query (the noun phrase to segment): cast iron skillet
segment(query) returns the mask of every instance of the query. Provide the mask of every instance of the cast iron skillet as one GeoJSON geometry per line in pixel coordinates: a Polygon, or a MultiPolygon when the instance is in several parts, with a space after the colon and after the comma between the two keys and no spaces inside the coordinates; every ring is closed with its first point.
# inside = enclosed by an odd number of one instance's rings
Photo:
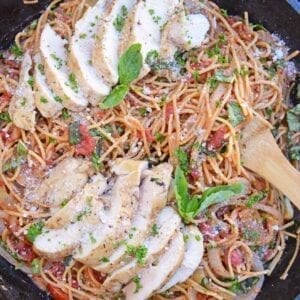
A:
{"type": "MultiPolygon", "coordinates": [[[[214,1],[233,15],[242,15],[244,11],[248,11],[252,22],[263,24],[268,29],[272,32],[278,33],[287,43],[292,50],[300,49],[300,33],[299,29],[300,21],[300,17],[285,0],[216,0],[214,1]]],[[[5,49],[9,47],[13,41],[15,35],[32,21],[37,18],[50,1],[48,0],[39,0],[39,3],[35,5],[23,5],[22,0],[0,0],[0,49],[5,49]]],[[[292,254],[294,247],[294,242],[289,240],[286,252],[279,265],[275,270],[272,276],[266,278],[263,288],[257,299],[262,300],[287,300],[300,299],[300,256],[297,260],[285,281],[279,279],[292,254]]],[[[2,258],[0,256],[0,300],[29,300],[52,299],[45,293],[40,291],[25,274],[17,270],[2,258]]],[[[290,3],[294,2],[296,6],[299,5],[299,0],[289,0],[290,3]]],[[[298,211],[296,218],[300,222],[300,215],[298,211]]],[[[299,59],[296,63],[299,69],[300,65],[299,59]]]]}

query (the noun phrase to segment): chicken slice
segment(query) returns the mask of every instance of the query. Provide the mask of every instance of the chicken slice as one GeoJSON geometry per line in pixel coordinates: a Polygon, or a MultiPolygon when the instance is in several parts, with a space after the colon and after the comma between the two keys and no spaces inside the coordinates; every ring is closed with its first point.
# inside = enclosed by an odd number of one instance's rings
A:
{"type": "Polygon", "coordinates": [[[55,94],[61,98],[63,106],[73,111],[81,111],[87,106],[88,102],[79,86],[75,74],[71,72],[67,65],[68,55],[66,47],[67,45],[67,41],[61,38],[52,28],[49,24],[46,24],[42,32],[41,36],[40,49],[43,60],[47,82],[53,90],[55,94]]]}
{"type": "Polygon", "coordinates": [[[46,227],[52,229],[56,229],[61,228],[71,223],[82,210],[83,212],[86,205],[87,199],[91,199],[98,198],[104,192],[107,187],[107,183],[106,178],[102,176],[104,175],[98,174],[93,176],[90,182],[85,185],[81,191],[76,194],[74,198],[73,198],[65,205],[53,216],[46,221],[46,227]]]}
{"type": "Polygon", "coordinates": [[[110,86],[105,83],[104,78],[101,74],[98,75],[95,69],[92,65],[92,55],[94,44],[96,40],[96,35],[98,26],[102,19],[104,11],[108,4],[108,1],[100,0],[93,6],[86,11],[84,15],[75,25],[75,31],[72,37],[70,44],[69,66],[76,77],[80,86],[83,90],[89,101],[93,105],[97,105],[103,98],[109,94],[110,90],[110,86]]]}
{"type": "MultiPolygon", "coordinates": [[[[151,263],[155,261],[158,255],[165,250],[165,248],[174,235],[180,228],[181,219],[177,213],[174,209],[170,207],[165,207],[159,214],[155,222],[157,231],[157,234],[149,236],[145,242],[143,246],[148,250],[144,258],[145,265],[151,265],[151,263]]],[[[104,291],[109,292],[119,292],[124,284],[126,284],[145,266],[138,263],[137,259],[134,259],[119,269],[113,272],[107,277],[103,283],[102,287],[104,291]]]]}
{"type": "Polygon", "coordinates": [[[40,112],[45,118],[56,117],[60,114],[63,107],[61,103],[61,99],[55,95],[47,84],[46,79],[44,72],[44,66],[42,65],[42,61],[39,53],[35,58],[35,63],[34,80],[35,84],[34,87],[35,91],[34,95],[35,99],[35,104],[40,112]]]}
{"type": "Polygon", "coordinates": [[[103,75],[107,83],[111,85],[115,85],[118,81],[118,62],[119,58],[118,51],[120,40],[120,36],[124,22],[127,17],[127,15],[132,9],[136,1],[134,0],[113,0],[110,4],[105,11],[103,20],[98,28],[97,39],[94,48],[93,53],[92,62],[94,66],[97,70],[100,75],[103,75]]]}
{"type": "Polygon", "coordinates": [[[167,281],[178,268],[182,262],[184,255],[184,241],[182,233],[178,232],[171,241],[163,254],[158,258],[156,263],[149,266],[141,270],[137,276],[139,285],[133,281],[128,284],[123,290],[125,295],[125,299],[130,300],[142,300],[147,299],[167,281]]]}
{"type": "Polygon", "coordinates": [[[149,52],[154,50],[159,52],[161,43],[161,30],[178,8],[180,3],[180,0],[164,0],[160,1],[154,0],[138,0],[138,1],[128,19],[125,25],[122,35],[120,45],[120,55],[124,53],[133,43],[140,43],[142,46],[142,53],[144,61],[142,70],[141,70],[139,78],[143,77],[150,71],[150,67],[146,62],[147,55],[149,52]]]}
{"type": "Polygon", "coordinates": [[[28,51],[24,55],[20,73],[19,82],[17,87],[15,93],[10,102],[8,111],[11,118],[14,124],[18,127],[25,130],[33,132],[36,123],[35,118],[36,113],[35,110],[35,106],[33,92],[31,85],[29,84],[31,77],[29,73],[32,67],[32,60],[28,51]]]}
{"type": "Polygon", "coordinates": [[[182,231],[185,239],[185,251],[183,260],[180,267],[177,270],[164,286],[159,290],[159,294],[164,292],[176,284],[181,283],[187,280],[195,271],[199,265],[202,259],[204,250],[202,234],[196,226],[186,226],[182,231]]]}
{"type": "Polygon", "coordinates": [[[177,50],[186,51],[190,50],[194,48],[200,47],[210,27],[209,22],[205,16],[201,14],[192,14],[186,15],[184,11],[182,11],[176,15],[168,22],[163,31],[162,36],[160,52],[160,57],[162,60],[173,61],[174,59],[174,55],[177,50]]]}
{"type": "Polygon", "coordinates": [[[133,215],[137,207],[141,177],[142,172],[147,168],[148,164],[146,161],[139,161],[127,159],[118,159],[112,169],[112,171],[118,176],[110,196],[110,207],[102,218],[103,226],[98,227],[93,230],[93,234],[96,240],[92,241],[86,236],[84,237],[81,246],[75,254],[74,258],[81,262],[90,265],[98,265],[102,258],[109,256],[117,241],[123,239],[130,229],[133,215]]]}
{"type": "Polygon", "coordinates": [[[87,236],[93,242],[95,239],[92,232],[98,227],[101,226],[101,215],[103,211],[103,202],[101,198],[100,199],[93,197],[84,198],[83,206],[76,208],[76,214],[70,215],[70,223],[66,223],[65,226],[57,229],[51,229],[46,226],[41,234],[34,240],[34,250],[39,254],[47,257],[51,259],[56,259],[64,257],[73,253],[74,250],[80,246],[83,236],[87,236]]]}
{"type": "MultiPolygon", "coordinates": [[[[150,170],[146,170],[143,174],[143,181],[140,190],[140,194],[137,212],[136,213],[133,219],[132,226],[126,242],[133,246],[139,246],[144,240],[148,232],[151,231],[151,225],[156,214],[158,212],[166,205],[168,191],[171,179],[172,169],[173,169],[171,165],[166,162],[155,167],[150,170]]],[[[126,253],[126,246],[123,244],[116,249],[108,259],[108,262],[104,262],[93,268],[102,272],[109,273],[118,268],[121,267],[121,263],[126,253]]]]}
{"type": "Polygon", "coordinates": [[[40,185],[35,188],[34,190],[28,189],[25,192],[25,197],[28,202],[35,202],[41,205],[51,207],[59,207],[61,203],[67,200],[72,198],[73,195],[81,190],[87,182],[89,177],[93,172],[92,164],[88,161],[71,157],[65,159],[52,169],[48,177],[42,181],[40,185]]]}

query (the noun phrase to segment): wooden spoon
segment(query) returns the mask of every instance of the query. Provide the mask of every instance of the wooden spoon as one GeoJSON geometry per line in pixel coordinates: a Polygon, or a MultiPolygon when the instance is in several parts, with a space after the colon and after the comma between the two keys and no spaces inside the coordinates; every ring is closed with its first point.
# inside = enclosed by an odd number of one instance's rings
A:
{"type": "Polygon", "coordinates": [[[257,116],[243,129],[241,141],[242,159],[244,166],[256,173],[265,179],[290,199],[290,201],[300,210],[300,174],[290,163],[281,151],[274,138],[267,123],[257,116]]]}

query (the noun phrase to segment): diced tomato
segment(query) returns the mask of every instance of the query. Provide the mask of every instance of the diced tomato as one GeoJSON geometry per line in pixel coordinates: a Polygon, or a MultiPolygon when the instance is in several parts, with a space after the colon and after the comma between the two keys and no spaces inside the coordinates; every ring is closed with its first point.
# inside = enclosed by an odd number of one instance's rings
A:
{"type": "Polygon", "coordinates": [[[214,151],[218,150],[223,146],[225,139],[225,132],[226,134],[225,127],[224,129],[223,127],[219,129],[210,136],[207,142],[207,149],[210,151],[214,151]]]}
{"type": "Polygon", "coordinates": [[[252,40],[252,35],[251,31],[250,31],[248,26],[246,24],[242,23],[235,27],[235,29],[236,31],[243,40],[250,41],[252,40]]]}
{"type": "Polygon", "coordinates": [[[209,298],[209,296],[199,293],[198,292],[196,299],[199,300],[208,300],[209,298]]]}
{"type": "Polygon", "coordinates": [[[95,278],[99,283],[103,283],[106,277],[105,275],[100,272],[93,270],[93,275],[94,273],[95,278]]]}
{"type": "Polygon", "coordinates": [[[261,180],[256,180],[253,184],[256,190],[261,191],[266,189],[266,185],[265,181],[261,180]]]}
{"type": "Polygon", "coordinates": [[[95,139],[91,136],[86,125],[80,124],[79,127],[79,131],[81,136],[81,140],[80,143],[75,146],[77,156],[78,155],[90,156],[94,150],[96,143],[95,139]]]}
{"type": "Polygon", "coordinates": [[[201,176],[201,174],[199,170],[194,168],[194,169],[191,170],[189,174],[191,178],[193,181],[197,181],[201,176]]]}
{"type": "Polygon", "coordinates": [[[102,110],[97,107],[93,107],[92,109],[91,107],[91,114],[93,118],[97,121],[101,121],[105,115],[106,113],[106,111],[104,110],[102,110]]]}
{"type": "Polygon", "coordinates": [[[194,63],[190,63],[192,64],[190,65],[193,70],[200,70],[205,68],[209,66],[212,62],[212,60],[211,59],[207,59],[199,62],[194,63]]]}
{"type": "Polygon", "coordinates": [[[166,104],[165,111],[165,118],[167,122],[168,122],[172,114],[173,115],[174,115],[174,111],[173,104],[174,103],[170,102],[166,104]]]}
{"type": "Polygon", "coordinates": [[[230,207],[228,206],[224,206],[217,210],[216,215],[219,219],[222,219],[223,218],[225,214],[229,213],[230,209],[230,207]]]}
{"type": "Polygon", "coordinates": [[[19,256],[21,256],[23,260],[27,262],[31,262],[33,259],[37,257],[32,248],[32,245],[27,242],[23,240],[20,239],[15,241],[14,246],[15,250],[19,256]]]}
{"type": "MultiPolygon", "coordinates": [[[[150,128],[147,128],[144,130],[145,132],[147,142],[151,143],[151,142],[155,141],[155,138],[152,133],[150,128]]],[[[142,135],[141,131],[137,131],[137,137],[140,139],[144,138],[142,136],[142,135]]]]}
{"type": "Polygon", "coordinates": [[[55,300],[68,300],[69,298],[68,294],[67,294],[61,290],[61,289],[50,284],[48,284],[47,287],[47,289],[53,298],[55,300]]]}
{"type": "Polygon", "coordinates": [[[1,93],[0,98],[0,103],[10,102],[9,101],[11,100],[12,96],[11,94],[5,91],[6,92],[1,93]]]}
{"type": "Polygon", "coordinates": [[[52,262],[50,267],[49,270],[55,277],[61,280],[64,272],[65,270],[65,266],[63,262],[57,261],[56,262],[52,262]]]}
{"type": "Polygon", "coordinates": [[[203,235],[204,241],[213,240],[216,238],[216,233],[215,235],[213,227],[206,222],[201,222],[203,223],[199,223],[198,227],[203,235]]]}
{"type": "Polygon", "coordinates": [[[72,281],[71,286],[76,289],[80,288],[79,287],[78,281],[77,280],[73,278],[72,281]]]}
{"type": "Polygon", "coordinates": [[[238,249],[234,249],[231,253],[230,260],[231,258],[231,262],[234,267],[236,267],[241,264],[243,263],[243,256],[240,250],[238,249]]]}

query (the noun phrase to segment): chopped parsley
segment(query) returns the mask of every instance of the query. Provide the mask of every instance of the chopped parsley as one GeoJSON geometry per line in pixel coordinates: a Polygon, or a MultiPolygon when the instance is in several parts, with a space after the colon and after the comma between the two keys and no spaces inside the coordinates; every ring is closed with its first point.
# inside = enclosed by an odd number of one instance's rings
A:
{"type": "Polygon", "coordinates": [[[143,288],[143,286],[141,284],[139,275],[136,275],[133,279],[133,281],[135,284],[136,285],[134,293],[138,293],[141,288],[143,288]]]}
{"type": "Polygon", "coordinates": [[[60,208],[61,206],[62,208],[67,205],[67,203],[70,201],[68,199],[64,199],[60,204],[60,208]]]}
{"type": "Polygon", "coordinates": [[[80,92],[79,91],[78,85],[76,77],[74,73],[70,73],[68,78],[68,82],[65,84],[68,86],[76,93],[80,92]]]}
{"type": "Polygon", "coordinates": [[[257,193],[250,196],[247,201],[246,204],[246,205],[248,208],[252,208],[255,204],[259,202],[265,198],[267,194],[267,191],[261,191],[257,193]]]}
{"type": "Polygon", "coordinates": [[[244,228],[242,232],[243,238],[249,241],[251,241],[255,242],[259,239],[260,235],[258,232],[247,228],[244,228]]]}
{"type": "Polygon", "coordinates": [[[127,245],[126,248],[126,254],[130,255],[131,256],[136,258],[139,265],[144,265],[145,261],[144,260],[147,254],[148,250],[145,246],[137,246],[127,245]]]}
{"type": "Polygon", "coordinates": [[[89,237],[92,244],[93,242],[93,244],[97,242],[96,240],[92,234],[93,233],[89,233],[89,237]]]}
{"type": "Polygon", "coordinates": [[[31,269],[33,274],[36,274],[34,275],[40,274],[40,272],[41,264],[40,259],[36,258],[31,262],[31,269]]]}
{"type": "Polygon", "coordinates": [[[56,102],[61,103],[63,102],[61,98],[59,96],[55,96],[54,99],[56,102]]]}
{"type": "Polygon", "coordinates": [[[108,257],[104,257],[99,260],[101,261],[99,262],[106,263],[110,261],[108,257]]]}
{"type": "Polygon", "coordinates": [[[38,66],[37,67],[40,72],[40,73],[44,75],[45,74],[44,67],[42,64],[38,64],[38,66]]]}
{"type": "Polygon", "coordinates": [[[12,54],[16,57],[21,57],[23,54],[23,50],[20,48],[15,44],[11,47],[11,48],[10,50],[12,54]]]}
{"type": "Polygon", "coordinates": [[[162,143],[166,138],[163,134],[159,133],[156,133],[155,136],[156,141],[160,143],[162,143]]]}
{"type": "Polygon", "coordinates": [[[98,152],[95,150],[92,154],[92,155],[91,159],[92,163],[93,166],[96,171],[100,171],[103,167],[103,164],[100,159],[101,159],[101,158],[98,152]]]}
{"type": "Polygon", "coordinates": [[[48,101],[46,97],[42,96],[40,98],[40,102],[46,104],[44,103],[48,103],[48,101]]]}
{"type": "Polygon", "coordinates": [[[69,112],[66,108],[63,108],[62,111],[61,115],[63,120],[66,120],[71,117],[70,113],[69,112]]]}
{"type": "Polygon", "coordinates": [[[81,122],[77,121],[72,123],[69,125],[69,143],[72,145],[76,145],[80,143],[81,141],[81,136],[79,128],[80,128],[80,123],[81,122]]]}
{"type": "Polygon", "coordinates": [[[228,14],[227,10],[224,9],[220,9],[221,15],[226,18],[228,18],[228,14]]]}
{"type": "Polygon", "coordinates": [[[139,114],[144,117],[147,116],[148,112],[146,108],[144,107],[143,107],[139,109],[139,114]]]}
{"type": "Polygon", "coordinates": [[[199,71],[195,70],[196,71],[193,71],[192,75],[195,82],[198,82],[199,80],[199,71]]]}
{"type": "Polygon", "coordinates": [[[31,86],[32,89],[34,85],[34,79],[31,75],[28,80],[27,79],[27,83],[31,86]]]}
{"type": "Polygon", "coordinates": [[[51,53],[50,55],[52,59],[54,59],[56,61],[56,65],[54,66],[58,69],[62,69],[61,68],[63,64],[63,60],[56,55],[57,54],[51,53]]]}
{"type": "Polygon", "coordinates": [[[79,36],[80,39],[85,39],[87,36],[87,34],[85,33],[81,33],[79,36]]]}
{"type": "Polygon", "coordinates": [[[118,14],[113,23],[113,24],[115,28],[118,32],[121,32],[124,26],[126,18],[128,14],[128,10],[126,6],[123,5],[121,8],[121,10],[120,14],[118,14]]]}
{"type": "Polygon", "coordinates": [[[12,121],[8,112],[1,112],[0,115],[0,121],[7,122],[5,123],[10,123],[12,121]]]}
{"type": "Polygon", "coordinates": [[[152,226],[151,235],[154,236],[158,235],[159,233],[157,224],[153,224],[152,226]]]}
{"type": "Polygon", "coordinates": [[[44,222],[40,221],[39,222],[32,224],[28,229],[26,236],[29,241],[33,243],[35,241],[36,237],[42,233],[42,230],[44,226],[44,222]]]}

